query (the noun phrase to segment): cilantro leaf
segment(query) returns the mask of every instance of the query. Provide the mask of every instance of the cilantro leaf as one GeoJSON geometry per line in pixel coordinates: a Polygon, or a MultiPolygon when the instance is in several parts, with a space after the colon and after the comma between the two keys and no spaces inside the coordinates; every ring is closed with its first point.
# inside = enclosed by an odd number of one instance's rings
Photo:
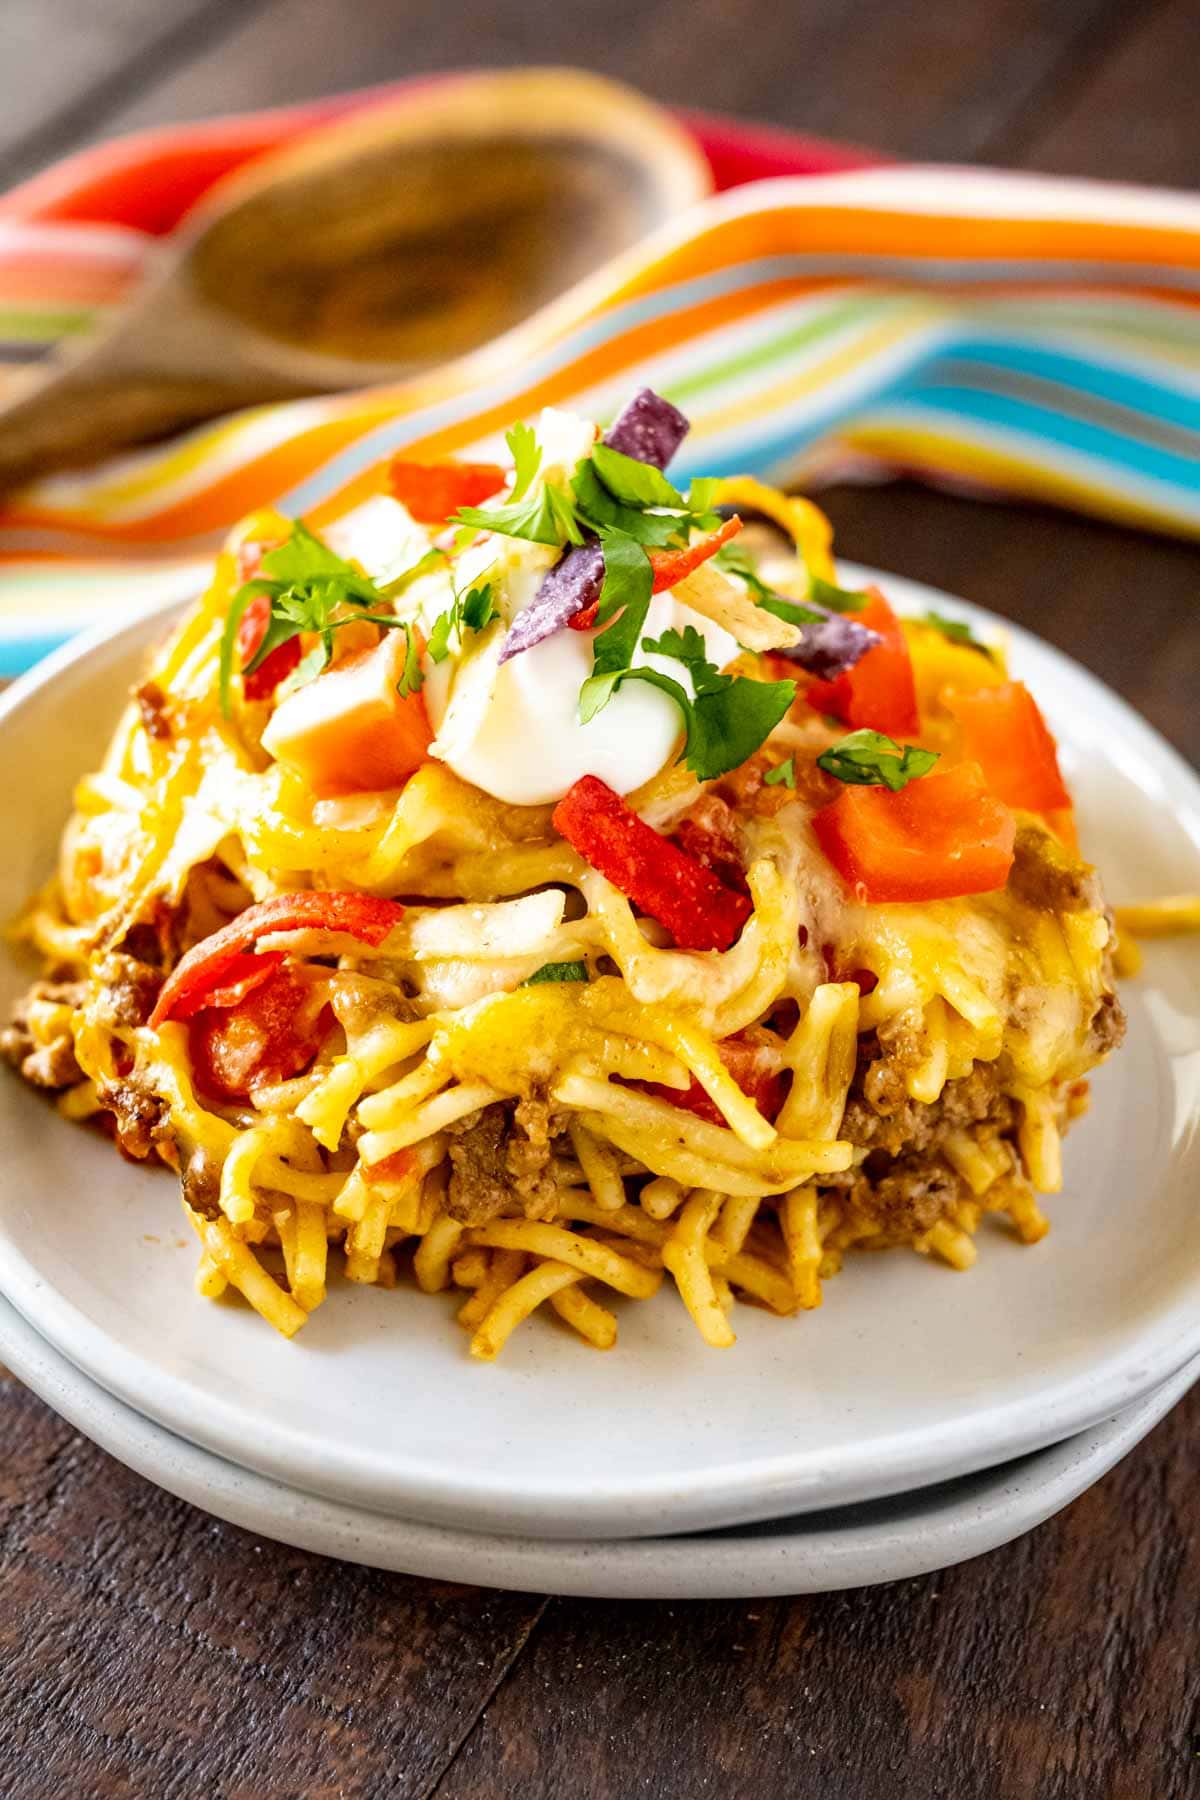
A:
{"type": "Polygon", "coordinates": [[[547,983],[587,982],[589,978],[586,962],[580,961],[551,962],[543,965],[521,983],[522,987],[547,983]]]}
{"type": "Polygon", "coordinates": [[[765,785],[783,785],[790,789],[794,789],[796,785],[796,779],[794,761],[794,754],[763,774],[763,781],[765,785]]]}
{"type": "Polygon", "coordinates": [[[692,720],[685,752],[686,763],[701,780],[712,779],[742,765],[764,742],[795,701],[797,688],[793,680],[766,683],[746,677],[724,678],[728,685],[698,695],[692,707],[692,720]]]}
{"type": "Polygon", "coordinates": [[[592,466],[609,493],[621,504],[638,509],[650,507],[664,507],[684,510],[684,499],[659,468],[652,464],[639,461],[602,443],[597,443],[592,452],[591,459],[592,466]]]}
{"type": "MultiPolygon", "coordinates": [[[[384,606],[386,596],[357,568],[330,549],[300,521],[294,521],[290,537],[264,554],[259,571],[234,594],[226,620],[219,653],[219,688],[222,713],[229,717],[234,656],[239,628],[249,602],[260,594],[269,597],[270,607],[266,629],[243,673],[255,672],[276,648],[305,633],[320,637],[320,657],[313,651],[301,661],[307,676],[320,671],[331,658],[335,631],[355,617],[391,628],[399,623],[390,614],[359,610],[339,617],[336,609],[347,606],[360,609],[384,606]]],[[[292,685],[299,685],[294,671],[292,685]]]]}
{"type": "Polygon", "coordinates": [[[514,462],[514,482],[509,498],[509,502],[518,502],[525,497],[541,466],[542,452],[533,429],[528,423],[522,422],[513,426],[506,434],[506,441],[514,462]]]}
{"type": "Polygon", "coordinates": [[[676,513],[647,512],[636,506],[626,505],[614,497],[599,476],[592,455],[577,464],[571,483],[578,512],[589,526],[603,536],[607,532],[619,532],[646,546],[664,548],[686,538],[690,523],[686,516],[676,513]]]}
{"type": "MultiPolygon", "coordinates": [[[[535,496],[529,492],[543,460],[532,427],[522,423],[506,434],[515,469],[514,485],[505,503],[485,508],[461,507],[450,522],[464,531],[482,530],[554,546],[582,544],[585,532],[620,532],[644,545],[662,548],[684,542],[702,517],[654,465],[642,462],[602,442],[577,464],[568,493],[554,483],[544,482],[535,496]]],[[[713,493],[713,483],[700,487],[699,498],[707,512],[713,493]]]]}
{"type": "Polygon", "coordinates": [[[443,611],[436,619],[430,631],[427,648],[432,661],[436,664],[441,664],[450,655],[450,640],[454,624],[454,606],[443,611]]]}
{"type": "Polygon", "coordinates": [[[499,616],[491,582],[471,589],[461,604],[461,614],[464,627],[476,632],[482,631],[493,619],[499,616]]]}
{"type": "Polygon", "coordinates": [[[810,597],[814,603],[834,612],[853,612],[862,610],[870,597],[865,591],[846,590],[814,574],[810,574],[810,597]]]}
{"type": "Polygon", "coordinates": [[[465,597],[456,594],[452,605],[438,616],[431,629],[427,648],[432,660],[440,665],[450,653],[451,636],[457,636],[461,642],[465,630],[480,632],[499,615],[495,602],[492,584],[488,582],[471,589],[465,597]]]}
{"type": "Polygon", "coordinates": [[[683,685],[660,671],[640,665],[624,671],[615,685],[622,685],[625,680],[638,680],[660,689],[675,701],[684,722],[685,740],[680,757],[701,781],[714,779],[739,766],[760,747],[795,699],[796,685],[792,680],[766,684],[746,677],[724,677],[722,686],[714,686],[692,699],[683,685]]]}
{"type": "Polygon", "coordinates": [[[792,601],[777,593],[769,592],[766,598],[759,600],[760,607],[766,611],[786,622],[797,627],[821,622],[827,617],[826,613],[804,603],[792,601]]]}
{"type": "Polygon", "coordinates": [[[716,691],[730,684],[732,678],[723,674],[709,661],[705,641],[698,629],[689,623],[681,632],[675,627],[667,628],[659,639],[643,638],[642,647],[649,652],[683,662],[691,676],[697,694],[716,691]]]}
{"type": "Polygon", "coordinates": [[[975,637],[970,625],[965,622],[949,619],[932,610],[922,616],[920,622],[936,630],[950,642],[976,651],[994,662],[998,659],[995,648],[975,637]]]}
{"type": "Polygon", "coordinates": [[[603,533],[604,575],[597,611],[597,623],[608,626],[594,640],[592,673],[581,688],[579,700],[579,722],[586,724],[606,705],[623,671],[629,667],[647,616],[653,584],[653,571],[643,546],[619,531],[603,533]]]}
{"type": "Polygon", "coordinates": [[[338,555],[312,533],[300,520],[295,520],[289,539],[263,554],[260,575],[286,587],[300,587],[322,577],[335,579],[347,595],[371,603],[379,599],[379,590],[358,568],[338,555]]]}
{"type": "Polygon", "coordinates": [[[926,775],[938,759],[938,753],[914,746],[902,746],[886,735],[866,728],[846,735],[817,758],[817,766],[844,783],[854,785],[884,785],[894,792],[904,789],[908,782],[926,775]]]}
{"type": "Polygon", "coordinates": [[[569,495],[552,483],[543,483],[535,496],[507,502],[494,508],[461,507],[450,521],[452,525],[490,532],[556,547],[584,542],[583,531],[574,505],[569,495]]]}

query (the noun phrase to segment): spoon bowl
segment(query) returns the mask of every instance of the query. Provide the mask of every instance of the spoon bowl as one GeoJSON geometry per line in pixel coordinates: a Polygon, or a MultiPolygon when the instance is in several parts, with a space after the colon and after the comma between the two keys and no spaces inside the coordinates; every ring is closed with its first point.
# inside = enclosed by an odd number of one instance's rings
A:
{"type": "Polygon", "coordinates": [[[633,90],[577,71],[544,69],[452,77],[321,130],[219,182],[160,252],[138,299],[105,331],[83,340],[9,391],[0,407],[0,488],[10,488],[52,468],[78,464],[236,407],[409,378],[498,337],[711,189],[709,166],[688,133],[633,90]]]}

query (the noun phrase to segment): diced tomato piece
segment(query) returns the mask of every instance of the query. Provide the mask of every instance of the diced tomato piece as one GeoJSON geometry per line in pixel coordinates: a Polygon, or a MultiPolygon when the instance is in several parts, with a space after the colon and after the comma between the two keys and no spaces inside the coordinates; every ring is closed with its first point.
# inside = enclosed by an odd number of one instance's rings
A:
{"type": "MultiPolygon", "coordinates": [[[[717,1047],[722,1063],[738,1085],[752,1100],[762,1114],[772,1122],[782,1106],[787,1078],[778,1068],[768,1048],[740,1034],[720,1042],[717,1047]]],[[[634,1084],[643,1091],[665,1100],[711,1123],[724,1126],[727,1121],[704,1088],[694,1078],[687,1090],[673,1089],[658,1083],[640,1081],[634,1084]]]]}
{"type": "Polygon", "coordinates": [[[203,1093],[223,1101],[236,1101],[250,1094],[255,1087],[297,1076],[311,1063],[333,1021],[332,1010],[314,998],[313,985],[295,965],[271,968],[269,978],[232,1007],[208,1007],[197,1011],[188,1024],[189,1051],[197,1087],[203,1093]]]}
{"type": "Polygon", "coordinates": [[[853,667],[831,681],[812,681],[805,690],[805,699],[819,712],[836,716],[853,729],[872,728],[896,738],[916,734],[920,728],[913,669],[909,649],[900,622],[878,589],[871,588],[864,608],[853,615],[856,621],[878,633],[883,641],[869,649],[853,667]]]}
{"type": "MultiPolygon", "coordinates": [[[[276,646],[256,669],[243,674],[243,691],[247,701],[256,701],[268,698],[297,665],[303,653],[302,639],[298,636],[276,646]]],[[[271,606],[270,595],[258,593],[251,597],[243,612],[236,635],[238,665],[243,671],[247,670],[266,634],[270,620],[271,606]]]]}
{"type": "Polygon", "coordinates": [[[646,913],[668,928],[680,948],[694,950],[725,950],[735,941],[752,910],[750,899],[728,888],[700,863],[642,821],[607,784],[590,774],[575,782],[553,813],[554,828],[596,869],[646,913]]]}
{"type": "Polygon", "coordinates": [[[652,592],[656,593],[668,590],[682,581],[713,556],[726,543],[742,529],[742,520],[735,514],[715,530],[678,549],[652,549],[648,553],[653,573],[652,592]]]}
{"type": "Polygon", "coordinates": [[[245,952],[237,954],[223,970],[219,984],[209,989],[199,989],[177,1000],[172,1009],[173,1016],[179,1019],[189,1019],[203,1007],[232,1007],[237,1005],[259,986],[263,985],[286,958],[282,952],[256,954],[245,952]]]}
{"type": "Polygon", "coordinates": [[[263,746],[276,760],[296,770],[320,796],[401,786],[424,761],[432,735],[421,692],[399,695],[407,648],[404,631],[390,629],[376,646],[358,650],[287,696],[275,711],[262,739],[263,746]]]}
{"type": "MultiPolygon", "coordinates": [[[[303,891],[277,895],[248,907],[231,922],[190,949],[178,963],[164,984],[148,1023],[154,1028],[173,1016],[186,1017],[213,1002],[213,997],[227,985],[244,983],[249,974],[247,953],[259,939],[270,934],[301,930],[321,930],[348,935],[374,948],[383,942],[405,911],[396,901],[349,891],[303,891]]],[[[277,953],[271,952],[270,961],[277,962],[277,953]]]]}
{"type": "Polygon", "coordinates": [[[1013,861],[1015,823],[1010,809],[987,790],[979,765],[966,763],[910,782],[898,792],[875,786],[846,786],[836,800],[813,816],[812,826],[822,849],[856,897],[872,903],[956,897],[1003,888],[1013,861]]]}
{"type": "Polygon", "coordinates": [[[981,766],[989,789],[1010,806],[1037,812],[1053,812],[1071,807],[1071,798],[1061,776],[1055,742],[1031,693],[1023,682],[1012,681],[968,691],[952,691],[946,695],[946,706],[961,726],[963,755],[981,766]]]}
{"type": "Polygon", "coordinates": [[[388,478],[391,491],[417,522],[441,526],[461,507],[478,505],[498,492],[506,483],[509,472],[498,465],[447,460],[425,463],[396,456],[389,465],[388,478]]]}

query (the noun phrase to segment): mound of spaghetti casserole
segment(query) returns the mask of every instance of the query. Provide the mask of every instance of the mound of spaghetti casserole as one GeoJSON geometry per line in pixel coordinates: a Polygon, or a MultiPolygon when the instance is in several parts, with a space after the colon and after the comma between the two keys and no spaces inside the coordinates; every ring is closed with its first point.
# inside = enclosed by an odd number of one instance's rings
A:
{"type": "Polygon", "coordinates": [[[1048,1229],[1035,1194],[1060,1188],[1060,1136],[1086,1103],[1086,1074],[1121,1037],[1110,920],[1094,873],[1080,858],[1053,739],[1031,694],[962,622],[897,618],[881,593],[839,587],[824,519],[811,504],[740,477],[674,486],[665,472],[688,424],[670,403],[642,389],[607,429],[552,409],[508,432],[503,462],[390,460],[370,484],[301,523],[267,512],[247,519],[218,558],[212,587],[150,660],[100,769],[81,780],[56,875],[17,926],[45,965],[2,1039],[9,1058],[72,1119],[98,1122],[125,1155],[174,1168],[201,1250],[197,1287],[211,1299],[232,1288],[289,1337],[325,1297],[331,1247],[350,1282],[459,1290],[472,1353],[487,1360],[537,1307],[601,1348],[616,1341],[615,1295],[642,1300],[672,1282],[708,1345],[731,1345],[735,1301],[787,1315],[815,1307],[848,1250],[903,1246],[966,1270],[986,1214],[1032,1244],[1048,1229]]]}

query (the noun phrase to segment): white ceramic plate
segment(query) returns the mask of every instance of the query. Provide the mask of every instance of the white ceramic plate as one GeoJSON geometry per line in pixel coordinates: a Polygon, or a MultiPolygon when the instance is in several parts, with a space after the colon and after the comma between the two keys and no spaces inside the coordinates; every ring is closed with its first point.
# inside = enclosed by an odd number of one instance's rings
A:
{"type": "Polygon", "coordinates": [[[1190,1363],[1142,1401],[1074,1438],[1000,1467],[889,1499],[702,1535],[576,1543],[544,1538],[495,1536],[415,1523],[320,1499],[235,1466],[171,1434],[104,1392],[50,1346],[8,1305],[0,1299],[0,1358],[56,1411],[109,1453],[170,1492],[235,1525],[301,1549],[406,1574],[520,1590],[619,1599],[718,1599],[823,1592],[922,1575],[992,1550],[1050,1518],[1101,1478],[1155,1426],[1200,1376],[1200,1360],[1190,1363]]]}
{"type": "MultiPolygon", "coordinates": [[[[0,1079],[0,1288],[44,1337],[109,1391],[191,1441],[296,1488],[411,1519],[493,1532],[564,1537],[631,1537],[770,1518],[900,1492],[997,1463],[1083,1430],[1145,1396],[1200,1350],[1200,953],[1194,943],[1155,945],[1144,977],[1129,989],[1130,1041],[1096,1080],[1094,1109],[1067,1144],[1067,1190],[1050,1204],[1052,1235],[1030,1250],[998,1229],[984,1231],[978,1266],[965,1277],[906,1253],[851,1259],[818,1312],[785,1322],[741,1308],[734,1351],[707,1352],[670,1296],[623,1309],[619,1350],[601,1357],[542,1320],[520,1331],[495,1367],[472,1365],[448,1303],[412,1292],[338,1288],[292,1346],[240,1306],[201,1304],[190,1292],[194,1258],[169,1174],[130,1168],[102,1140],[58,1122],[43,1100],[15,1080],[0,1079]]],[[[1029,636],[1012,631],[1013,660],[1047,707],[1079,798],[1084,839],[1117,897],[1200,887],[1200,782],[1146,724],[1080,668],[1029,636]]],[[[10,912],[49,867],[74,778],[95,760],[152,626],[144,622],[65,652],[0,704],[0,763],[8,778],[0,914],[10,912]]],[[[903,609],[953,612],[994,633],[1001,622],[906,581],[880,577],[903,609]]],[[[23,977],[9,965],[0,979],[12,991],[23,977]]]]}

